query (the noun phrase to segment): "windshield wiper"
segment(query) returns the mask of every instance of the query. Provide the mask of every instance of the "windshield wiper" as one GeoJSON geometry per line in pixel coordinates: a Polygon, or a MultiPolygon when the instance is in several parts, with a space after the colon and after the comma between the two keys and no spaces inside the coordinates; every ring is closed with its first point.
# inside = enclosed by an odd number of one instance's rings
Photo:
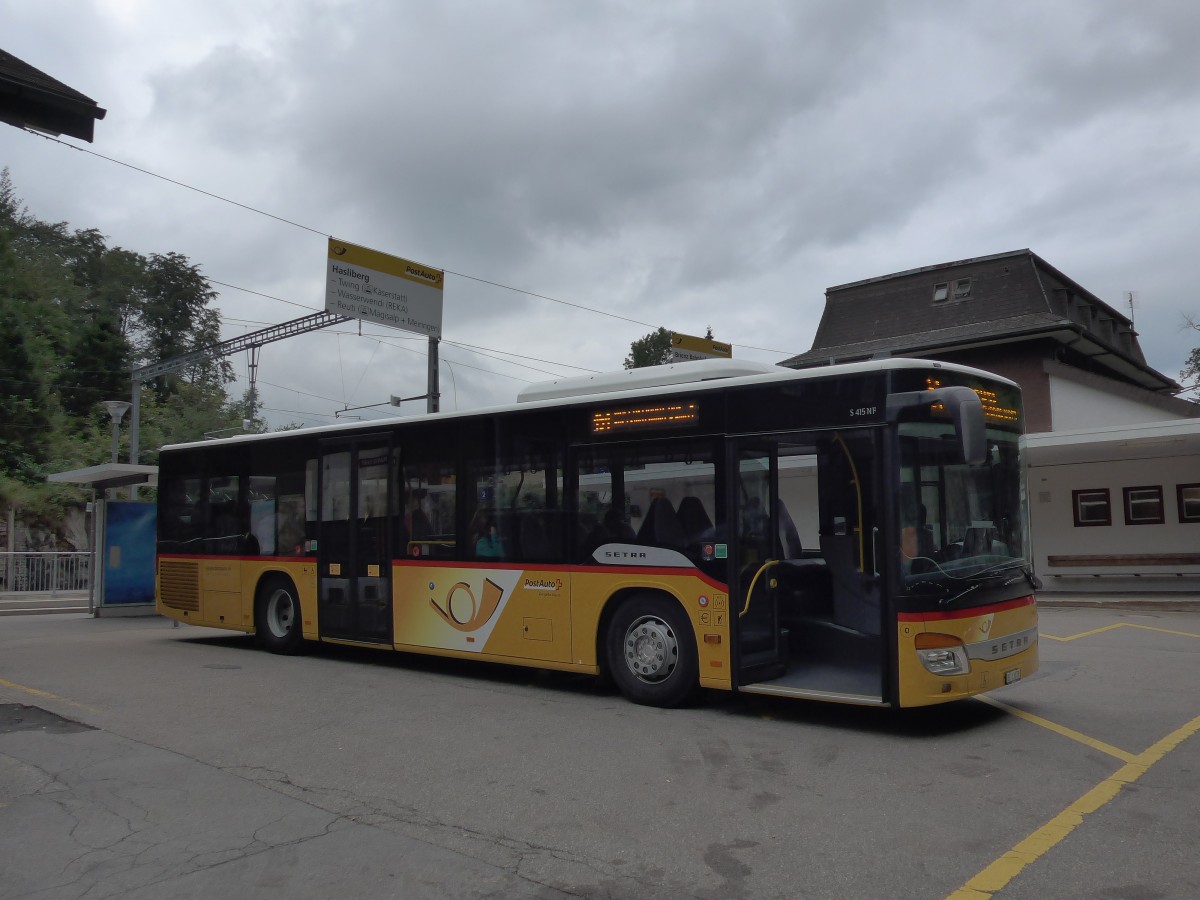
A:
{"type": "Polygon", "coordinates": [[[1032,588],[1036,590],[1041,588],[1041,584],[1028,566],[1022,563],[1018,563],[1014,565],[1008,565],[993,571],[983,571],[967,577],[973,582],[969,586],[952,597],[940,599],[939,604],[944,606],[952,604],[974,590],[995,579],[1010,573],[1015,567],[1019,572],[1006,578],[1000,586],[1007,586],[1023,579],[1027,580],[1032,588]]]}
{"type": "Polygon", "coordinates": [[[977,581],[952,597],[939,599],[939,605],[947,606],[955,602],[978,588],[985,582],[981,581],[977,581]]]}

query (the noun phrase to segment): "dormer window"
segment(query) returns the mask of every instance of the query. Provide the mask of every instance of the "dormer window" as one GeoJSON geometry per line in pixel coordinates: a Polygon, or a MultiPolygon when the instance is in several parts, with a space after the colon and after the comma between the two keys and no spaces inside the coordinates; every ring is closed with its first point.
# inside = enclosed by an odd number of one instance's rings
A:
{"type": "Polygon", "coordinates": [[[972,284],[972,278],[962,278],[951,282],[938,283],[934,285],[933,302],[938,304],[953,300],[960,300],[968,298],[971,294],[972,284]]]}

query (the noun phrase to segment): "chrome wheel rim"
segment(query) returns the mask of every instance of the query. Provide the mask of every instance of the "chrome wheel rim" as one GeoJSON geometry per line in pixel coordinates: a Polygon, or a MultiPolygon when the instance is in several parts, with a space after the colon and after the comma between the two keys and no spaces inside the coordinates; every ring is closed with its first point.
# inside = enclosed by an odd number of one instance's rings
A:
{"type": "Polygon", "coordinates": [[[633,622],[627,630],[624,641],[624,654],[626,663],[631,673],[640,680],[647,683],[663,682],[674,670],[679,660],[679,650],[676,637],[670,625],[662,619],[654,616],[642,616],[633,622]]]}
{"type": "Polygon", "coordinates": [[[287,590],[281,588],[273,591],[268,600],[266,617],[268,627],[274,637],[283,638],[288,636],[293,626],[295,611],[293,600],[290,594],[287,590]]]}

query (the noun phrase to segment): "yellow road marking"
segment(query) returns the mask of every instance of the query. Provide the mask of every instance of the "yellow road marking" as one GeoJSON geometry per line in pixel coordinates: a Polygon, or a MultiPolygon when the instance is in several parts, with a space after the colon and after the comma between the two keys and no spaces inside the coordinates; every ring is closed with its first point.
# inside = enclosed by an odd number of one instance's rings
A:
{"type": "Polygon", "coordinates": [[[1131,784],[1185,740],[1200,731],[1200,715],[1136,756],[1113,775],[1098,784],[1045,824],[981,871],[960,888],[948,896],[947,900],[986,900],[1002,889],[1025,868],[1058,844],[1083,822],[1084,817],[1098,810],[1117,796],[1124,786],[1131,784]]]}
{"type": "Polygon", "coordinates": [[[1152,631],[1167,634],[1195,638],[1200,638],[1200,634],[1180,631],[1133,623],[1115,623],[1066,637],[1059,637],[1042,632],[1039,634],[1039,638],[1046,638],[1061,642],[1067,642],[1121,628],[1131,628],[1152,631]]]}
{"type": "Polygon", "coordinates": [[[85,705],[56,695],[50,692],[27,686],[13,682],[0,678],[0,687],[12,688],[35,696],[60,702],[91,711],[95,711],[92,708],[85,705]]]}
{"type": "Polygon", "coordinates": [[[1093,748],[1127,763],[1132,762],[1136,759],[1136,755],[1039,716],[1009,705],[985,695],[976,696],[976,699],[1000,709],[1014,716],[1035,724],[1093,748]]]}

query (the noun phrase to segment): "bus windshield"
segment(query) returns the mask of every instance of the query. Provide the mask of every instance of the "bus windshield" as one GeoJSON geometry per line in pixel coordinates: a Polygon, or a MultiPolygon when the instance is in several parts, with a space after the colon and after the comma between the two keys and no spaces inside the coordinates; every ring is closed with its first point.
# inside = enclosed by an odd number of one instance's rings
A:
{"type": "Polygon", "coordinates": [[[1021,494],[1022,484],[1017,433],[994,428],[987,429],[987,459],[982,466],[965,465],[952,424],[940,422],[912,422],[899,425],[900,457],[900,562],[904,588],[911,595],[936,596],[946,603],[965,595],[966,591],[995,580],[1028,577],[1028,541],[1021,494]]]}

